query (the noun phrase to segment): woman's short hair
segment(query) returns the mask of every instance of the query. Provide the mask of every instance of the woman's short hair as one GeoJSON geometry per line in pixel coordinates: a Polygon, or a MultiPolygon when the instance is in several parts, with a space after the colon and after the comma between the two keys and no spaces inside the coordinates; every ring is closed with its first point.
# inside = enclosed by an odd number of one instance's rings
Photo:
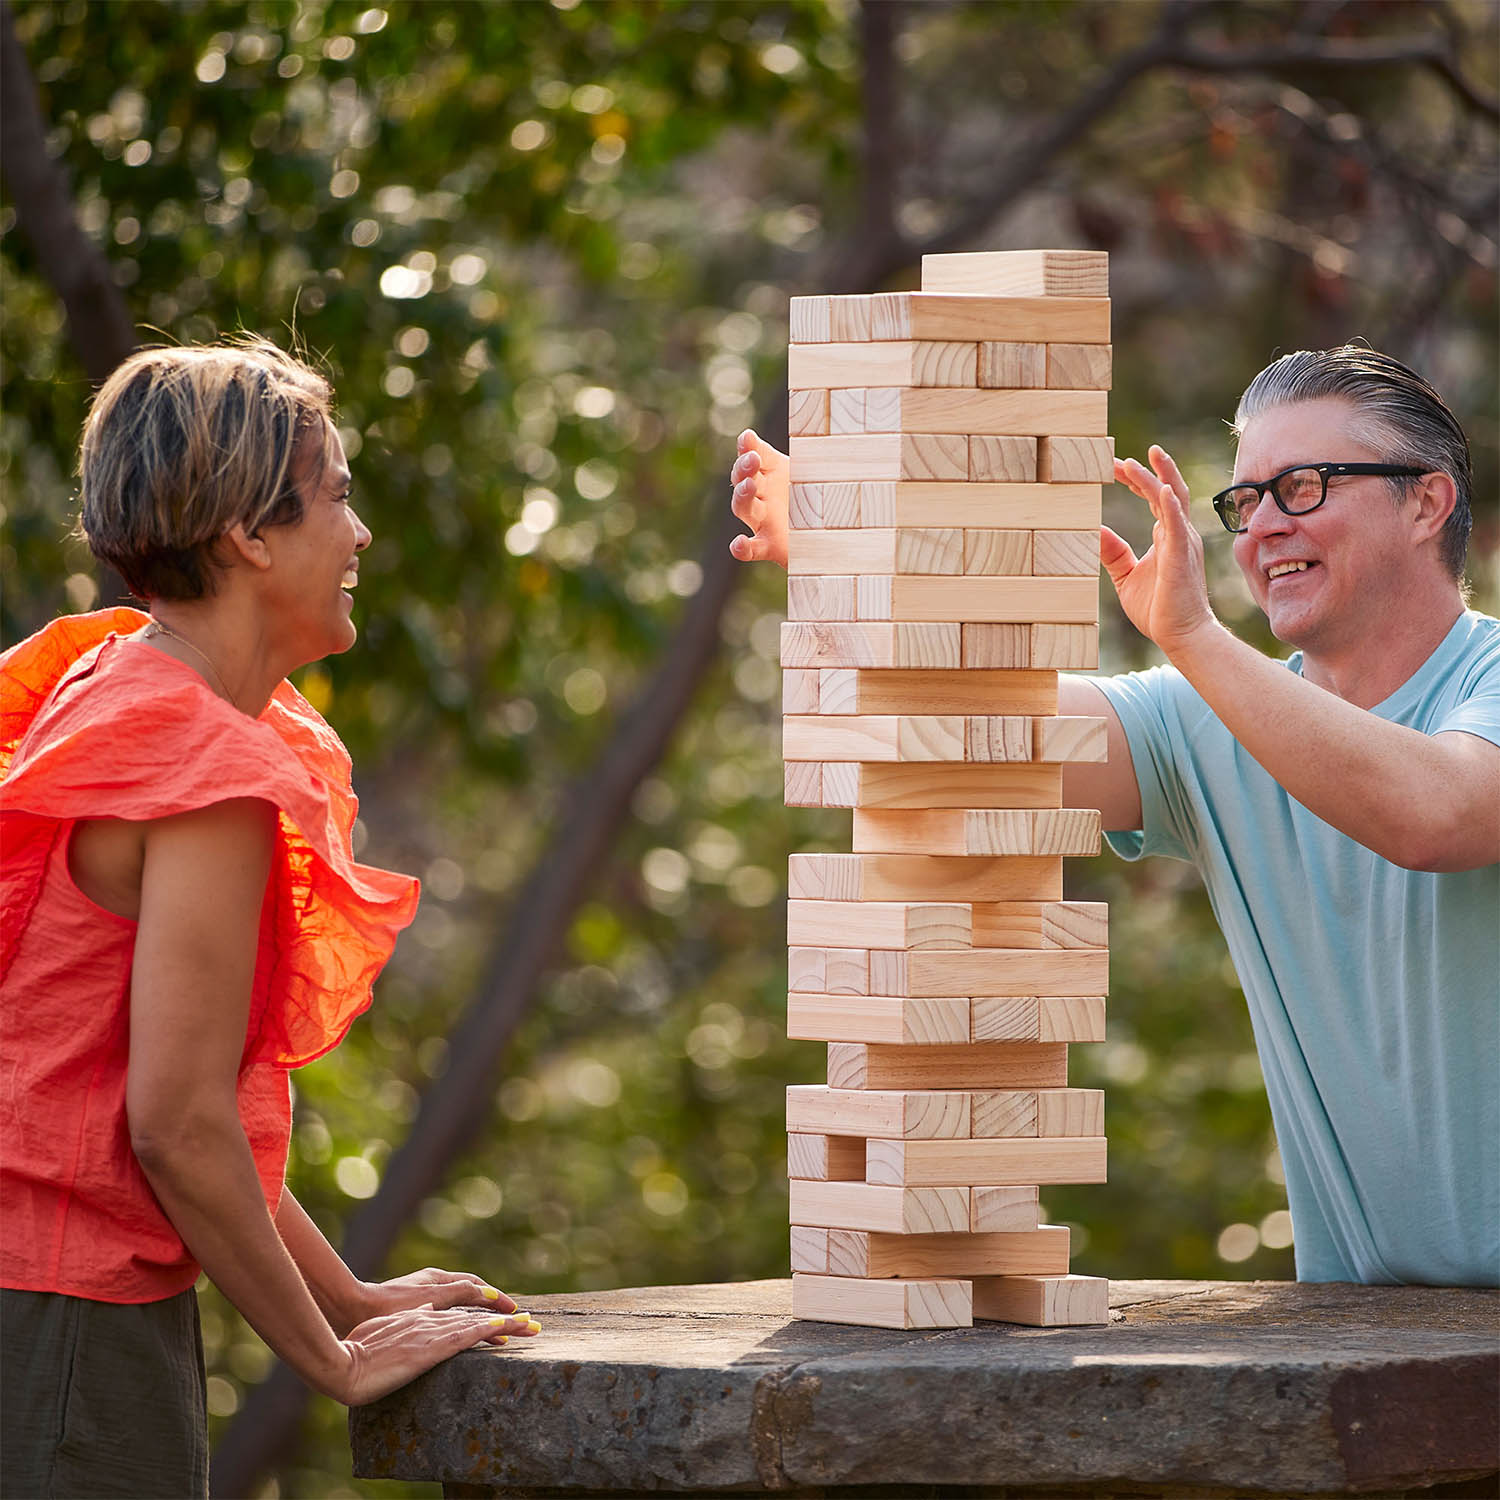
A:
{"type": "Polygon", "coordinates": [[[149,348],[130,356],[109,376],[93,401],[80,446],[81,505],[80,528],[94,556],[114,568],[140,599],[193,600],[214,590],[213,543],[238,522],[253,534],[263,526],[296,523],[304,509],[298,481],[311,458],[324,453],[332,409],[332,388],[320,374],[264,338],[245,334],[210,345],[149,348]]]}
{"type": "MultiPolygon", "coordinates": [[[[1370,448],[1380,451],[1385,462],[1447,473],[1454,481],[1458,497],[1440,536],[1440,554],[1455,580],[1463,577],[1472,522],[1472,472],[1469,442],[1455,415],[1433,387],[1422,376],[1394,358],[1357,342],[1328,350],[1298,351],[1282,356],[1257,375],[1241,397],[1232,428],[1239,437],[1249,420],[1268,408],[1328,397],[1341,398],[1353,404],[1355,430],[1370,448]]],[[[1398,499],[1404,498],[1418,481],[1397,477],[1387,481],[1398,499]]]]}

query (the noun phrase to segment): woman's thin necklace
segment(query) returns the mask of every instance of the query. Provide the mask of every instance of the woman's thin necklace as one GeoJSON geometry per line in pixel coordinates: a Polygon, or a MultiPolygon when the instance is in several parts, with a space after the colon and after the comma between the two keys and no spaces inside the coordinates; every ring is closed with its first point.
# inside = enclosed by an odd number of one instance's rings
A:
{"type": "Polygon", "coordinates": [[[147,638],[158,634],[167,636],[185,646],[201,659],[212,675],[221,695],[233,705],[234,700],[212,660],[204,652],[188,639],[158,619],[153,617],[149,624],[145,633],[147,638]]]}

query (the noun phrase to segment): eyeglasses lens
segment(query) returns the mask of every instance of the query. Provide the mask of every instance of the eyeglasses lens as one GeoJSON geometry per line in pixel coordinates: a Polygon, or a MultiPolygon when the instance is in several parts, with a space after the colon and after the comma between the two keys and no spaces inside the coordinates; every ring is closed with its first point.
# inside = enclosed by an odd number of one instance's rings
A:
{"type": "MultiPolygon", "coordinates": [[[[1274,490],[1284,512],[1290,514],[1300,514],[1317,508],[1325,498],[1324,477],[1318,469],[1310,467],[1291,470],[1274,481],[1274,490]]],[[[1225,494],[1224,517],[1231,529],[1242,530],[1247,527],[1262,498],[1259,488],[1247,485],[1232,489],[1225,494]]]]}

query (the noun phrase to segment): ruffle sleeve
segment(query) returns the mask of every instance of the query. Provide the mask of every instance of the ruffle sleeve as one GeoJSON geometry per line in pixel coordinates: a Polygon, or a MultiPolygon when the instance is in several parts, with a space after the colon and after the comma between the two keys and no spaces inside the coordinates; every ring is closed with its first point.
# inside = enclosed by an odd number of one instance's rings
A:
{"type": "Polygon", "coordinates": [[[212,693],[197,673],[157,651],[116,637],[147,622],[137,610],[114,610],[63,619],[0,657],[0,761],[7,771],[0,802],[5,818],[7,867],[15,851],[20,869],[8,871],[6,896],[29,913],[25,884],[29,847],[38,843],[37,830],[64,820],[101,817],[147,822],[236,798],[264,799],[278,808],[278,845],[271,883],[273,904],[262,926],[263,1005],[254,1006],[244,1062],[296,1068],[334,1047],[369,1003],[372,983],[415,913],[419,884],[410,877],[359,864],[352,855],[351,836],[358,805],[351,786],[349,757],[334,732],[290,684],[283,682],[259,718],[252,720],[212,693]],[[79,680],[55,697],[48,697],[70,672],[79,680]]]}

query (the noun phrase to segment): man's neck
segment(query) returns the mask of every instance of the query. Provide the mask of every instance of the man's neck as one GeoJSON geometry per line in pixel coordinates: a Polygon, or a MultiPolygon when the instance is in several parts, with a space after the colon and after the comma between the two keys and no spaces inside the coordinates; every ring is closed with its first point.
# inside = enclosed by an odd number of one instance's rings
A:
{"type": "Polygon", "coordinates": [[[1418,606],[1397,611],[1401,619],[1412,622],[1407,628],[1326,648],[1314,643],[1303,647],[1302,677],[1360,708],[1372,708],[1390,697],[1421,668],[1447,635],[1466,607],[1456,585],[1418,606]]]}

